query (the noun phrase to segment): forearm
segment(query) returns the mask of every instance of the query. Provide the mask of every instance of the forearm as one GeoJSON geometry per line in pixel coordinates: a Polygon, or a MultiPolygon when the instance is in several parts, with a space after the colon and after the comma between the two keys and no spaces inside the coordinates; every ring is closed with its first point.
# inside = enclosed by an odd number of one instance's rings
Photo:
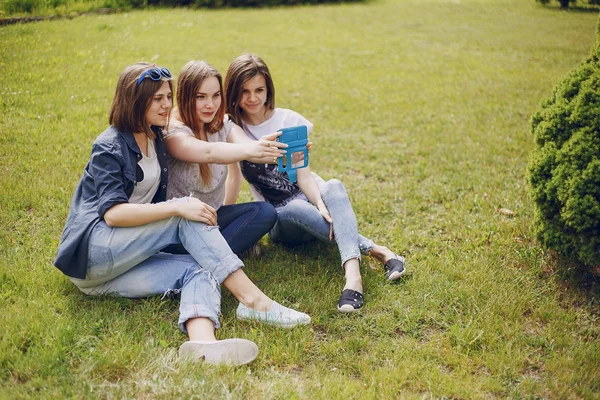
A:
{"type": "Polygon", "coordinates": [[[112,227],[126,227],[139,226],[165,219],[175,216],[179,216],[178,209],[175,202],[164,202],[153,204],[142,204],[124,203],[116,205],[109,209],[104,215],[104,219],[107,224],[112,227]]]}
{"type": "Polygon", "coordinates": [[[229,164],[236,163],[243,160],[259,160],[259,159],[250,158],[251,156],[248,146],[241,144],[221,142],[217,143],[210,143],[214,145],[206,155],[207,159],[206,163],[223,164],[229,164]]]}
{"type": "Polygon", "coordinates": [[[228,165],[228,174],[226,182],[226,192],[224,201],[224,205],[236,204],[243,182],[243,178],[238,163],[228,165]]]}
{"type": "Polygon", "coordinates": [[[271,156],[263,157],[252,157],[250,146],[239,143],[232,143],[222,142],[208,143],[204,142],[204,146],[202,146],[200,151],[195,151],[192,149],[172,152],[175,157],[183,161],[192,163],[215,164],[229,164],[238,162],[244,160],[260,164],[265,163],[276,163],[276,158],[271,156]]]}
{"type": "Polygon", "coordinates": [[[309,167],[305,167],[307,168],[296,169],[297,177],[297,181],[300,188],[305,195],[308,199],[313,205],[318,206],[322,199],[321,195],[320,190],[314,177],[310,171],[309,167]]]}
{"type": "Polygon", "coordinates": [[[181,134],[177,134],[166,139],[167,148],[170,154],[176,158],[182,161],[191,163],[206,164],[212,163],[217,164],[228,164],[249,158],[251,155],[249,147],[244,144],[238,144],[223,142],[207,142],[181,134]]]}
{"type": "Polygon", "coordinates": [[[226,193],[225,198],[223,204],[226,205],[236,204],[242,184],[240,181],[239,183],[235,183],[227,184],[226,189],[226,193]]]}

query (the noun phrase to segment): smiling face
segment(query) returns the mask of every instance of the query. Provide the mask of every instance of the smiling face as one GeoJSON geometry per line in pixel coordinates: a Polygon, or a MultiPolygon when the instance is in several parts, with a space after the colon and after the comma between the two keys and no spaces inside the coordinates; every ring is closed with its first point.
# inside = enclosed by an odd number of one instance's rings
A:
{"type": "Polygon", "coordinates": [[[145,117],[146,124],[162,127],[166,126],[172,105],[172,92],[169,84],[166,80],[161,86],[159,90],[154,94],[150,104],[146,112],[145,117]]]}
{"type": "Polygon", "coordinates": [[[204,123],[208,124],[213,120],[218,111],[221,106],[222,100],[220,83],[216,76],[210,76],[203,81],[196,95],[196,107],[195,107],[197,118],[204,123]]]}
{"type": "Polygon", "coordinates": [[[265,78],[262,74],[258,74],[244,83],[241,92],[240,106],[244,114],[244,118],[255,118],[264,115],[266,111],[265,104],[267,100],[267,87],[265,78]]]}
{"type": "Polygon", "coordinates": [[[253,125],[259,124],[272,116],[275,108],[275,89],[271,75],[267,66],[261,58],[254,54],[243,54],[234,59],[228,68],[225,80],[225,96],[227,103],[227,112],[234,122],[241,126],[244,121],[253,125]]]}

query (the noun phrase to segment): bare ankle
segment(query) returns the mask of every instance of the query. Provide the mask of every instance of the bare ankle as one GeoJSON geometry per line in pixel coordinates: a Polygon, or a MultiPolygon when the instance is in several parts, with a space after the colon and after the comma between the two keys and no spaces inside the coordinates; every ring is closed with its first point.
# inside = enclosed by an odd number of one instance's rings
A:
{"type": "Polygon", "coordinates": [[[376,259],[381,262],[385,262],[394,256],[394,253],[385,246],[377,245],[375,244],[371,250],[369,254],[370,256],[375,258],[376,259]]]}
{"type": "Polygon", "coordinates": [[[344,287],[344,289],[351,289],[362,293],[363,289],[362,288],[362,280],[360,276],[356,277],[346,277],[346,281],[344,287]]]}
{"type": "Polygon", "coordinates": [[[273,301],[265,295],[262,294],[257,296],[246,296],[241,299],[239,299],[242,304],[251,309],[259,311],[268,311],[271,307],[273,301]]]}

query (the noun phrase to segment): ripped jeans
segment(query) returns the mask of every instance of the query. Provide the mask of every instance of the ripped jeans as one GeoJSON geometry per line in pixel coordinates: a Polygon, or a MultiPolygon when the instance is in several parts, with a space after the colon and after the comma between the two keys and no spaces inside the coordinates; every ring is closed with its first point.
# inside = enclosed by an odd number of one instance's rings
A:
{"type": "Polygon", "coordinates": [[[243,267],[243,263],[231,250],[218,228],[178,217],[173,217],[136,227],[109,227],[104,221],[100,221],[90,234],[87,279],[71,278],[72,282],[84,293],[90,295],[111,295],[132,298],[138,298],[161,294],[181,293],[178,324],[181,330],[186,333],[185,323],[189,319],[200,317],[210,318],[216,329],[220,327],[219,321],[221,297],[220,286],[230,274],[243,267]],[[161,249],[174,244],[182,244],[190,253],[184,255],[161,253],[161,249]]]}
{"type": "Polygon", "coordinates": [[[328,209],[333,222],[334,241],[329,240],[330,225],[321,215],[316,206],[303,199],[294,199],[284,206],[278,209],[278,220],[270,233],[272,240],[288,244],[298,244],[317,239],[330,244],[337,244],[340,254],[342,267],[346,261],[355,258],[360,259],[360,254],[368,255],[374,245],[373,241],[359,234],[358,230],[357,221],[346,190],[341,181],[335,178],[326,182],[317,177],[317,182],[324,202],[328,209]]]}

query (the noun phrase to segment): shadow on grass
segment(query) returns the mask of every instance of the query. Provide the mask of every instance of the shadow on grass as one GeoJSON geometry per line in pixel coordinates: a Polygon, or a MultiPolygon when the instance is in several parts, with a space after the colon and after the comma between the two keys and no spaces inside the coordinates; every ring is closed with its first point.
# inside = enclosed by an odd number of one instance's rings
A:
{"type": "Polygon", "coordinates": [[[554,275],[557,279],[561,287],[561,291],[560,295],[561,301],[565,307],[575,306],[576,307],[589,307],[595,312],[599,312],[598,307],[600,303],[600,271],[591,269],[575,259],[563,257],[554,252],[549,252],[549,257],[544,266],[545,273],[549,276],[554,275]]]}
{"type": "Polygon", "coordinates": [[[82,322],[80,328],[90,328],[97,334],[101,331],[113,329],[113,324],[122,318],[125,325],[138,323],[143,324],[163,323],[169,325],[172,329],[176,328],[179,304],[179,296],[164,298],[158,295],[141,298],[134,298],[120,297],[113,295],[100,295],[96,296],[86,295],[78,290],[71,282],[64,282],[63,293],[67,300],[63,311],[69,315],[70,320],[82,322]]]}
{"type": "Polygon", "coordinates": [[[343,276],[343,270],[340,263],[340,255],[337,247],[316,240],[305,243],[294,245],[269,242],[263,245],[263,256],[258,258],[243,260],[249,269],[260,271],[265,271],[266,267],[270,270],[275,270],[276,274],[297,273],[297,267],[311,274],[320,273],[326,273],[336,277],[343,276]]]}

